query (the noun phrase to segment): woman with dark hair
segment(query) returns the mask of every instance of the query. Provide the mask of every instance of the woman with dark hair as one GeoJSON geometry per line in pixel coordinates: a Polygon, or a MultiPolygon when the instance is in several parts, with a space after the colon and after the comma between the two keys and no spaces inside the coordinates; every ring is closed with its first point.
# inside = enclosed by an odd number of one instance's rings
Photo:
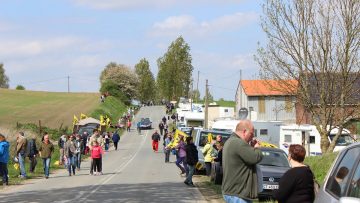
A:
{"type": "Polygon", "coordinates": [[[310,168],[303,164],[304,159],[306,154],[305,148],[301,145],[290,145],[289,150],[288,159],[292,168],[285,173],[280,180],[279,185],[279,190],[274,192],[274,197],[280,203],[300,202],[305,203],[312,203],[315,197],[314,190],[314,177],[312,172],[310,168]]]}

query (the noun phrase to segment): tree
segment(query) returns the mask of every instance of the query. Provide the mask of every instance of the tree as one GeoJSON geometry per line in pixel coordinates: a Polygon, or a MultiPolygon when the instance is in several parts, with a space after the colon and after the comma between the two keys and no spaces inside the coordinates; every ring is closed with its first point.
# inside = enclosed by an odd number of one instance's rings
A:
{"type": "Polygon", "coordinates": [[[16,88],[16,90],[25,90],[25,87],[21,85],[17,85],[16,88]]]}
{"type": "Polygon", "coordinates": [[[5,70],[3,67],[3,64],[0,64],[0,88],[9,88],[9,79],[7,75],[6,77],[5,70]]]}
{"type": "Polygon", "coordinates": [[[124,65],[111,62],[112,63],[108,64],[101,74],[100,79],[101,86],[105,85],[103,84],[112,85],[107,81],[112,81],[113,83],[117,85],[118,90],[122,92],[128,100],[129,100],[133,99],[137,97],[137,90],[138,80],[137,76],[134,71],[133,71],[128,67],[124,65]]]}
{"type": "Polygon", "coordinates": [[[194,102],[201,100],[200,99],[200,92],[197,90],[192,90],[194,91],[190,91],[190,97],[191,95],[194,102]]]}
{"type": "Polygon", "coordinates": [[[135,71],[139,79],[138,92],[139,100],[142,102],[150,101],[155,99],[156,86],[154,77],[149,67],[149,62],[144,58],[142,59],[141,59],[139,63],[135,65],[135,71]]]}
{"type": "Polygon", "coordinates": [[[281,91],[290,92],[296,91],[297,105],[303,106],[321,135],[321,149],[323,153],[332,152],[345,124],[352,118],[359,118],[360,78],[360,63],[359,59],[360,37],[360,1],[348,0],[330,0],[326,1],[318,0],[297,0],[293,1],[281,0],[267,0],[263,7],[264,15],[262,19],[262,27],[268,38],[268,43],[266,47],[259,47],[256,59],[261,68],[261,78],[266,79],[273,79],[284,82],[281,91]],[[339,126],[339,132],[330,144],[328,136],[331,129],[327,126],[339,126]]]}
{"type": "MultiPolygon", "coordinates": [[[[214,99],[209,90],[208,92],[208,103],[214,102],[214,99]]],[[[206,101],[206,96],[204,96],[203,100],[206,101]]]]}
{"type": "Polygon", "coordinates": [[[190,48],[188,44],[184,40],[180,35],[176,40],[172,42],[164,56],[158,59],[158,65],[159,71],[157,77],[157,84],[162,96],[170,100],[173,99],[177,99],[182,96],[189,96],[190,87],[193,68],[192,63],[192,58],[190,54],[190,48]]]}
{"type": "Polygon", "coordinates": [[[129,98],[121,91],[121,89],[118,84],[111,80],[107,80],[103,82],[101,86],[100,91],[103,94],[108,93],[108,94],[117,98],[124,102],[127,105],[129,105],[131,102],[129,98]]]}

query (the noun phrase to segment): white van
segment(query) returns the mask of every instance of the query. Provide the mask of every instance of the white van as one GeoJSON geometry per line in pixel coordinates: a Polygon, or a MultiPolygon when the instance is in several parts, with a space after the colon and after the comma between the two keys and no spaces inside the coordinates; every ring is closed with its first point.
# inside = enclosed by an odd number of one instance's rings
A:
{"type": "MultiPolygon", "coordinates": [[[[288,153],[288,147],[292,144],[304,144],[307,148],[308,154],[313,155],[322,155],[320,144],[321,142],[321,138],[320,134],[314,125],[300,125],[292,124],[290,125],[284,125],[280,127],[280,138],[279,147],[288,153]],[[304,142],[307,138],[308,135],[309,144],[304,142]]],[[[337,141],[335,146],[334,151],[340,151],[348,145],[354,143],[354,139],[350,136],[350,131],[344,128],[341,135],[337,141]]],[[[331,143],[333,138],[338,132],[338,128],[335,128],[330,131],[328,138],[331,143]]]]}

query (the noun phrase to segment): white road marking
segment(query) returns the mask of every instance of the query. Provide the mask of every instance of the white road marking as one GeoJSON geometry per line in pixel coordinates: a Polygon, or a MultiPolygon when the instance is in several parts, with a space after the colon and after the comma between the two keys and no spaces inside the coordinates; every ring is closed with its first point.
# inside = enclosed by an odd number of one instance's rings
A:
{"type": "Polygon", "coordinates": [[[140,150],[143,146],[145,142],[148,135],[148,131],[147,131],[145,136],[141,144],[134,155],[132,157],[130,156],[132,155],[128,156],[131,157],[127,162],[125,162],[118,167],[114,174],[113,174],[109,177],[104,179],[99,185],[94,185],[94,186],[90,188],[97,187],[94,189],[85,196],[84,197],[80,197],[83,195],[81,195],[71,200],[66,201],[66,202],[81,201],[85,201],[89,196],[93,194],[98,190],[99,190],[101,186],[105,185],[107,183],[117,175],[117,173],[121,172],[124,168],[128,166],[137,155],[140,150]]]}

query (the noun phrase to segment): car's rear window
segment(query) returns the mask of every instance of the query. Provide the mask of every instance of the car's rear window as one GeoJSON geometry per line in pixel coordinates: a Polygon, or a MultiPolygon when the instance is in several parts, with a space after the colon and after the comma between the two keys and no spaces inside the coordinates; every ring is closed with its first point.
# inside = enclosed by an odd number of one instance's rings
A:
{"type": "Polygon", "coordinates": [[[228,138],[229,138],[231,134],[230,133],[222,132],[208,132],[202,131],[200,135],[200,139],[199,146],[204,147],[207,142],[208,135],[211,134],[213,139],[214,140],[215,140],[217,135],[221,135],[222,137],[222,141],[225,143],[228,138]]]}
{"type": "Polygon", "coordinates": [[[262,151],[263,157],[263,158],[259,164],[262,165],[271,166],[286,167],[290,167],[290,166],[285,153],[281,152],[271,151],[262,151]]]}

